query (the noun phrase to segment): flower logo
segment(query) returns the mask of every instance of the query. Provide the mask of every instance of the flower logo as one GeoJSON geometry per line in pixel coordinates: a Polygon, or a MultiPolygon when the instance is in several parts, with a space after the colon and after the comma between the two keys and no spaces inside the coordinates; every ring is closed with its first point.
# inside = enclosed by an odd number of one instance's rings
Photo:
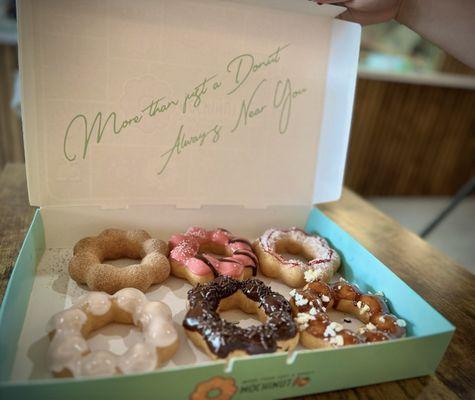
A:
{"type": "Polygon", "coordinates": [[[230,400],[234,395],[237,391],[237,387],[233,378],[225,378],[220,376],[216,376],[198,384],[193,392],[190,396],[190,400],[230,400]]]}
{"type": "Polygon", "coordinates": [[[302,387],[307,385],[310,381],[311,380],[307,377],[296,377],[293,383],[293,386],[297,386],[302,387]]]}

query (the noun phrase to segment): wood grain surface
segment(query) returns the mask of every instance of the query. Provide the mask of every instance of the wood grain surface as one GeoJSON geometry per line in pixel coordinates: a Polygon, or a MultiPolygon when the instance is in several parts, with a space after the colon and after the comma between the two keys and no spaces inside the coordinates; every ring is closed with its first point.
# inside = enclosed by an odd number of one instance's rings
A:
{"type": "Polygon", "coordinates": [[[16,46],[0,44],[0,171],[7,162],[24,162],[24,156],[22,134],[20,120],[17,114],[11,107],[11,102],[13,91],[14,79],[17,72],[18,66],[17,50],[16,46]]]}
{"type": "Polygon", "coordinates": [[[31,222],[34,212],[34,208],[29,205],[24,164],[7,164],[0,175],[0,302],[2,301],[8,280],[12,272],[12,268],[25,235],[31,222]]]}
{"type": "Polygon", "coordinates": [[[358,79],[354,113],[351,133],[345,184],[357,192],[366,195],[452,195],[475,174],[475,90],[470,90],[358,79]]]}
{"type": "MultiPolygon", "coordinates": [[[[308,396],[304,399],[373,399],[377,400],[406,399],[468,399],[475,398],[475,276],[456,264],[413,233],[405,229],[389,217],[380,212],[349,190],[345,190],[340,201],[320,206],[324,213],[337,223],[390,268],[456,326],[457,330],[444,358],[435,375],[345,390],[314,396],[308,396]]],[[[0,270],[1,276],[0,297],[2,297],[13,263],[32,217],[34,209],[29,206],[26,188],[25,170],[23,164],[8,164],[0,177],[0,270]]]]}

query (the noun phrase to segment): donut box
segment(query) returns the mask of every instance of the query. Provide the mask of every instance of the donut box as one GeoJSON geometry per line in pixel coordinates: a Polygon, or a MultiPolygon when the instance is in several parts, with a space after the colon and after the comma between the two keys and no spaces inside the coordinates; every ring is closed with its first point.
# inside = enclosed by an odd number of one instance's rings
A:
{"type": "MultiPolygon", "coordinates": [[[[48,0],[23,0],[18,2],[22,111],[30,203],[38,208],[17,259],[0,311],[0,393],[2,398],[102,398],[108,394],[118,398],[225,398],[283,398],[433,374],[454,332],[453,326],[354,239],[312,205],[340,198],[352,112],[359,47],[360,26],[334,19],[342,10],[332,6],[319,6],[306,0],[235,0],[103,2],[63,2],[48,0]],[[163,241],[193,225],[213,229],[220,226],[252,240],[271,227],[298,227],[325,237],[343,259],[339,274],[365,291],[382,291],[392,312],[407,321],[407,336],[396,340],[331,349],[309,350],[299,345],[290,355],[284,352],[214,361],[193,345],[184,333],[182,326],[190,283],[172,276],[146,291],[147,300],[167,303],[180,338],[178,350],[170,360],[154,372],[101,378],[54,378],[48,371],[45,358],[49,343],[46,324],[52,315],[67,308],[88,289],[72,280],[67,271],[74,243],[87,236],[94,236],[106,228],[143,229],[163,241]]],[[[107,348],[119,355],[137,340],[137,331],[126,325],[110,325],[88,339],[91,348],[107,348]]],[[[291,287],[258,273],[257,277],[288,299],[291,287]]],[[[226,318],[241,318],[240,314],[227,311],[226,318]]]]}

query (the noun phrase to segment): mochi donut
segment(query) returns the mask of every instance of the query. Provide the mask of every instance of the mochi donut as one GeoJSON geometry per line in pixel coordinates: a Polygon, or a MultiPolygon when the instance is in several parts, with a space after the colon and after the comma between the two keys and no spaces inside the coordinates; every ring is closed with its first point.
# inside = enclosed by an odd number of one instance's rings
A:
{"type": "Polygon", "coordinates": [[[106,376],[146,372],[152,371],[171,358],[178,348],[178,334],[173,324],[171,312],[168,306],[161,302],[150,302],[140,290],[132,288],[125,288],[112,295],[101,292],[91,292],[79,298],[77,302],[70,308],[54,315],[49,322],[49,332],[51,340],[47,354],[49,370],[57,377],[106,376]],[[85,338],[92,332],[112,322],[133,324],[141,329],[143,340],[133,345],[122,355],[117,355],[109,351],[103,350],[91,351],[85,338]]]}
{"type": "Polygon", "coordinates": [[[310,235],[300,229],[294,227],[286,230],[276,229],[268,229],[253,245],[255,252],[259,259],[261,272],[268,277],[279,279],[289,286],[295,288],[304,286],[306,282],[306,277],[322,280],[328,282],[340,266],[340,258],[337,252],[329,246],[328,242],[322,237],[315,235],[310,235]],[[287,259],[283,257],[282,253],[288,253],[300,256],[300,258],[291,258],[287,259]],[[306,262],[301,259],[309,260],[306,262]]]}
{"type": "Polygon", "coordinates": [[[107,229],[95,237],[88,237],[81,240],[75,245],[72,258],[69,264],[69,275],[79,284],[86,284],[91,290],[102,291],[112,294],[123,288],[130,287],[136,288],[144,292],[153,284],[160,283],[170,275],[170,266],[168,260],[168,247],[166,243],[158,239],[153,239],[145,230],[133,230],[107,229]],[[114,260],[120,258],[140,259],[141,263],[123,267],[117,267],[103,262],[107,260],[114,260]]]}
{"type": "Polygon", "coordinates": [[[301,290],[294,289],[290,292],[293,311],[300,331],[300,341],[303,346],[313,349],[318,348],[339,347],[353,344],[377,342],[403,337],[406,333],[406,322],[389,313],[389,310],[381,295],[362,294],[357,287],[341,279],[340,281],[330,285],[321,281],[314,281],[309,283],[301,290]],[[332,307],[337,310],[351,314],[366,324],[355,332],[330,319],[326,311],[332,307]]]}
{"type": "Polygon", "coordinates": [[[183,326],[187,335],[196,346],[201,349],[212,359],[229,359],[233,357],[257,354],[290,351],[297,346],[299,338],[299,332],[293,319],[290,303],[281,295],[257,279],[237,280],[227,276],[220,276],[214,280],[203,284],[197,285],[188,292],[189,309],[184,318],[183,326]],[[240,309],[244,312],[257,315],[262,324],[243,328],[234,323],[226,321],[220,317],[219,312],[231,309],[240,309]]]}
{"type": "Polygon", "coordinates": [[[220,228],[212,231],[208,231],[199,227],[191,227],[183,234],[175,234],[169,239],[170,253],[170,261],[172,274],[180,278],[186,279],[193,285],[210,281],[216,277],[222,275],[230,276],[236,279],[245,279],[256,275],[259,262],[253,251],[251,243],[246,239],[234,236],[228,231],[220,228]]]}

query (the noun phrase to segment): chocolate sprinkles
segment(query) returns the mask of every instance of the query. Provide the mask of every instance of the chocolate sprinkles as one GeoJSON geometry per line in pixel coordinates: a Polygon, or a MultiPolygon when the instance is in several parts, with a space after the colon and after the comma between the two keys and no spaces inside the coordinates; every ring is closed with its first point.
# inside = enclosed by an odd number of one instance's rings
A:
{"type": "Polygon", "coordinates": [[[278,350],[277,342],[294,338],[298,333],[297,327],[292,317],[290,304],[284,297],[267,286],[261,280],[253,279],[241,281],[225,276],[221,276],[212,281],[195,287],[188,292],[188,299],[190,308],[184,318],[183,325],[186,330],[197,332],[202,336],[211,352],[221,358],[226,358],[232,351],[241,350],[249,354],[271,353],[278,350]],[[244,329],[235,324],[222,319],[218,312],[219,304],[221,300],[234,294],[239,290],[251,300],[259,304],[268,317],[264,324],[244,329]]]}

